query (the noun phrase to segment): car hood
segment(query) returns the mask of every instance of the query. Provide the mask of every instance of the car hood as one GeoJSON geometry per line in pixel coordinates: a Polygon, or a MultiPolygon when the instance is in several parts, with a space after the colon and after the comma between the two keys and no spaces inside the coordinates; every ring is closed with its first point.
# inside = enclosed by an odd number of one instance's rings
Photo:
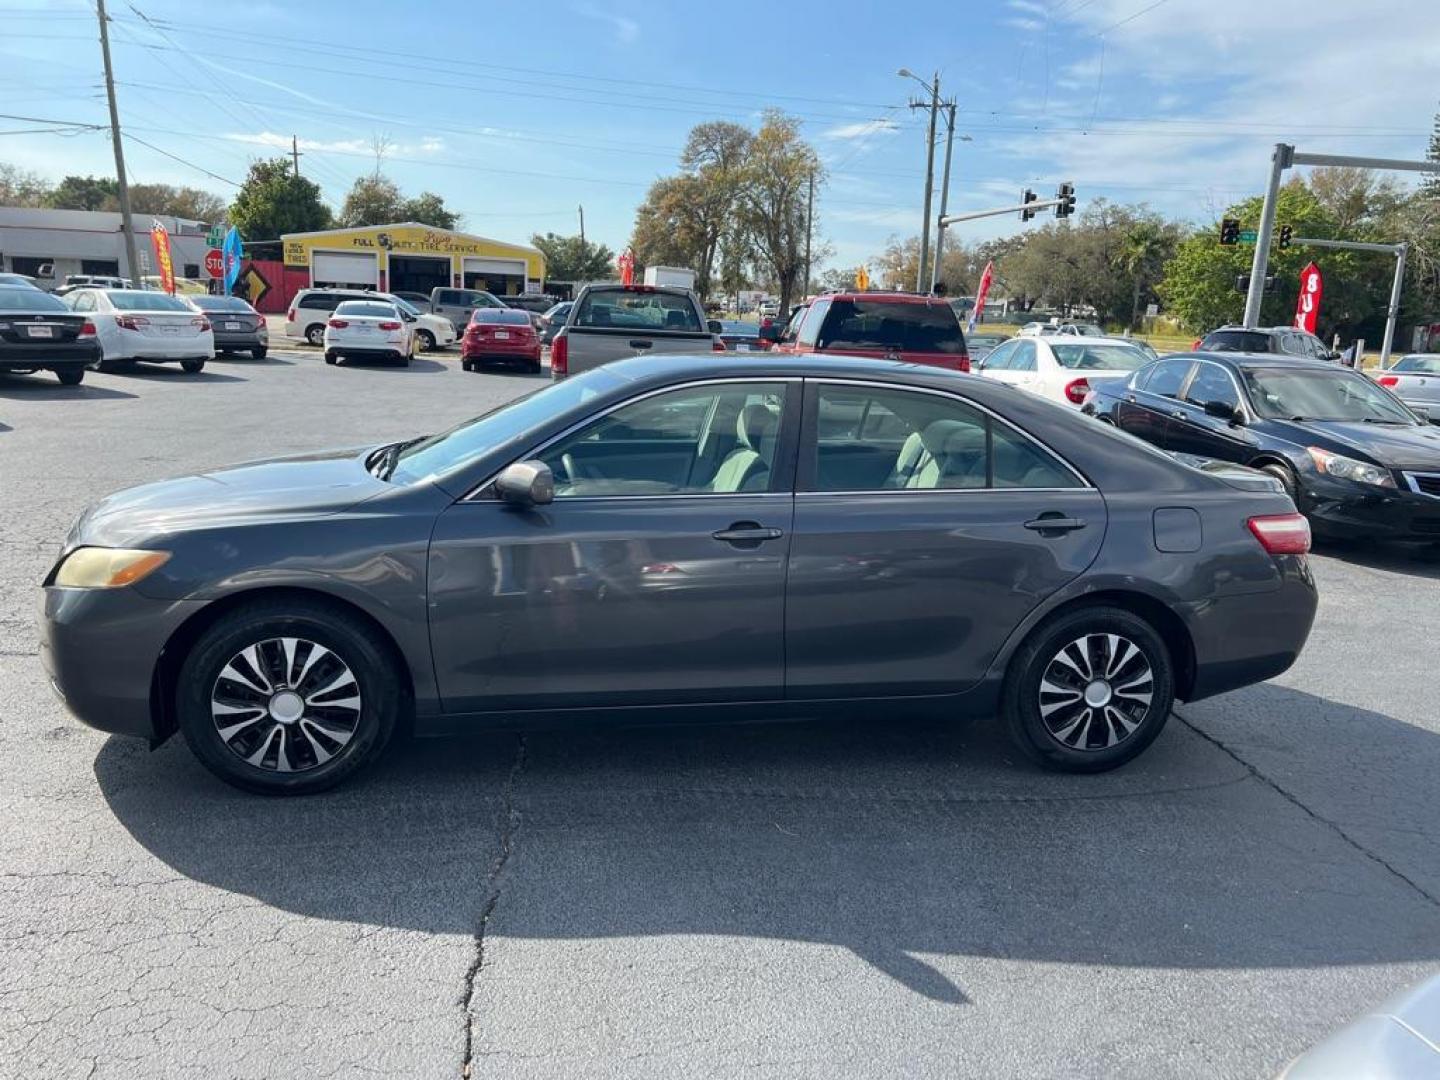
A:
{"type": "Polygon", "coordinates": [[[115,493],[94,504],[78,521],[67,543],[67,548],[79,545],[123,546],[200,527],[260,520],[338,513],[391,488],[365,470],[366,450],[349,449],[249,463],[142,485],[115,493]]]}
{"type": "Polygon", "coordinates": [[[1331,442],[1350,448],[1388,467],[1415,466],[1440,468],[1440,428],[1430,425],[1400,426],[1344,421],[1276,421],[1269,421],[1282,437],[1302,445],[1312,445],[1316,434],[1324,436],[1331,442]]]}

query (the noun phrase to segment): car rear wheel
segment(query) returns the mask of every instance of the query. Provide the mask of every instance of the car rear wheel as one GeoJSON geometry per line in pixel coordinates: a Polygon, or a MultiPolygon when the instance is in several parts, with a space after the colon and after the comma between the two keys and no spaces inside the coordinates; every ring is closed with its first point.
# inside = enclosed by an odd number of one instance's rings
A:
{"type": "Polygon", "coordinates": [[[177,697],[178,727],[200,762],[223,780],[243,789],[268,794],[307,794],[341,782],[379,754],[391,737],[405,697],[391,652],[377,631],[348,613],[320,604],[263,601],[226,614],[200,636],[181,667],[177,697]]]}
{"type": "Polygon", "coordinates": [[[1028,757],[1047,768],[1068,772],[1099,772],[1118,767],[1141,753],[1162,731],[1174,701],[1174,665],[1165,642],[1147,621],[1124,609],[1096,605],[1060,614],[1036,628],[1012,659],[1002,695],[1002,719],[1012,740],[1028,757]]]}
{"type": "Polygon", "coordinates": [[[189,374],[197,374],[203,371],[206,361],[202,359],[185,360],[180,363],[183,371],[189,374]]]}
{"type": "Polygon", "coordinates": [[[259,348],[251,349],[250,352],[252,359],[257,360],[263,360],[266,358],[268,351],[268,347],[261,347],[259,348]]]}
{"type": "Polygon", "coordinates": [[[81,384],[83,380],[85,372],[83,368],[77,368],[75,369],[62,369],[55,372],[56,376],[61,384],[67,386],[76,386],[81,384]]]}
{"type": "Polygon", "coordinates": [[[324,357],[325,363],[331,365],[336,365],[339,359],[339,354],[331,352],[327,352],[324,357]]]}
{"type": "Polygon", "coordinates": [[[416,338],[419,349],[421,352],[433,350],[436,346],[436,341],[432,333],[426,330],[418,330],[416,333],[416,338]]]}

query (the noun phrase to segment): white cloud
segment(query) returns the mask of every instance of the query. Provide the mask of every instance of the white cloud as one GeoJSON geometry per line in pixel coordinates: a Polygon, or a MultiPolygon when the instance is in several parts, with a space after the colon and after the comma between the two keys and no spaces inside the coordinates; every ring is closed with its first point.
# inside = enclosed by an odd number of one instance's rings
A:
{"type": "Polygon", "coordinates": [[[636,20],[588,2],[573,4],[571,9],[575,14],[607,24],[612,27],[619,42],[626,44],[632,43],[638,39],[640,31],[640,23],[636,20]]]}
{"type": "Polygon", "coordinates": [[[1021,16],[1002,19],[1002,25],[1027,33],[1037,33],[1045,28],[1045,22],[1036,18],[1021,16]]]}
{"type": "Polygon", "coordinates": [[[1038,0],[1008,0],[1007,6],[1013,10],[1026,14],[1049,17],[1050,12],[1046,5],[1038,0]]]}
{"type": "MultiPolygon", "coordinates": [[[[374,143],[372,139],[356,138],[333,140],[322,140],[299,138],[298,145],[299,150],[348,154],[374,154],[374,143]]],[[[290,136],[268,131],[255,133],[228,133],[224,137],[230,141],[290,151],[292,144],[290,136]]],[[[425,136],[417,143],[391,143],[386,150],[387,156],[408,156],[416,154],[435,154],[445,150],[444,140],[433,136],[425,136]]]]}
{"type": "Polygon", "coordinates": [[[899,125],[890,119],[876,119],[867,121],[836,125],[819,133],[820,138],[839,140],[862,140],[874,135],[891,134],[898,130],[899,125]]]}

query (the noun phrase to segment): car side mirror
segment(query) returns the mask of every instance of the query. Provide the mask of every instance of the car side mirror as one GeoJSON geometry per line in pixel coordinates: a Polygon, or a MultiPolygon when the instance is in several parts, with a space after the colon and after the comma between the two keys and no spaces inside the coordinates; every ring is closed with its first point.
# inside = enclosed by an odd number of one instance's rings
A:
{"type": "Polygon", "coordinates": [[[503,501],[512,505],[530,507],[550,504],[554,497],[554,476],[549,466],[538,460],[529,460],[510,464],[495,479],[495,491],[503,501]]]}
{"type": "Polygon", "coordinates": [[[1207,415],[1215,418],[1225,420],[1231,423],[1240,423],[1243,419],[1240,411],[1229,403],[1220,401],[1207,401],[1203,407],[1207,415]]]}
{"type": "Polygon", "coordinates": [[[722,323],[718,320],[710,319],[706,324],[708,333],[718,335],[723,333],[723,328],[722,323]]]}
{"type": "Polygon", "coordinates": [[[402,316],[405,322],[409,323],[413,323],[418,321],[416,316],[406,313],[402,313],[402,316]]]}

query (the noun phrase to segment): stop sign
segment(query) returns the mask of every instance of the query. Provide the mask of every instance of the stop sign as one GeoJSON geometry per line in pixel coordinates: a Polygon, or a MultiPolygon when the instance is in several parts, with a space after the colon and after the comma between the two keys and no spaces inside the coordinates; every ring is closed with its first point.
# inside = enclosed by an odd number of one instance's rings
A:
{"type": "Polygon", "coordinates": [[[208,249],[204,261],[204,266],[209,277],[217,279],[222,278],[224,271],[223,258],[220,249],[208,249]]]}

